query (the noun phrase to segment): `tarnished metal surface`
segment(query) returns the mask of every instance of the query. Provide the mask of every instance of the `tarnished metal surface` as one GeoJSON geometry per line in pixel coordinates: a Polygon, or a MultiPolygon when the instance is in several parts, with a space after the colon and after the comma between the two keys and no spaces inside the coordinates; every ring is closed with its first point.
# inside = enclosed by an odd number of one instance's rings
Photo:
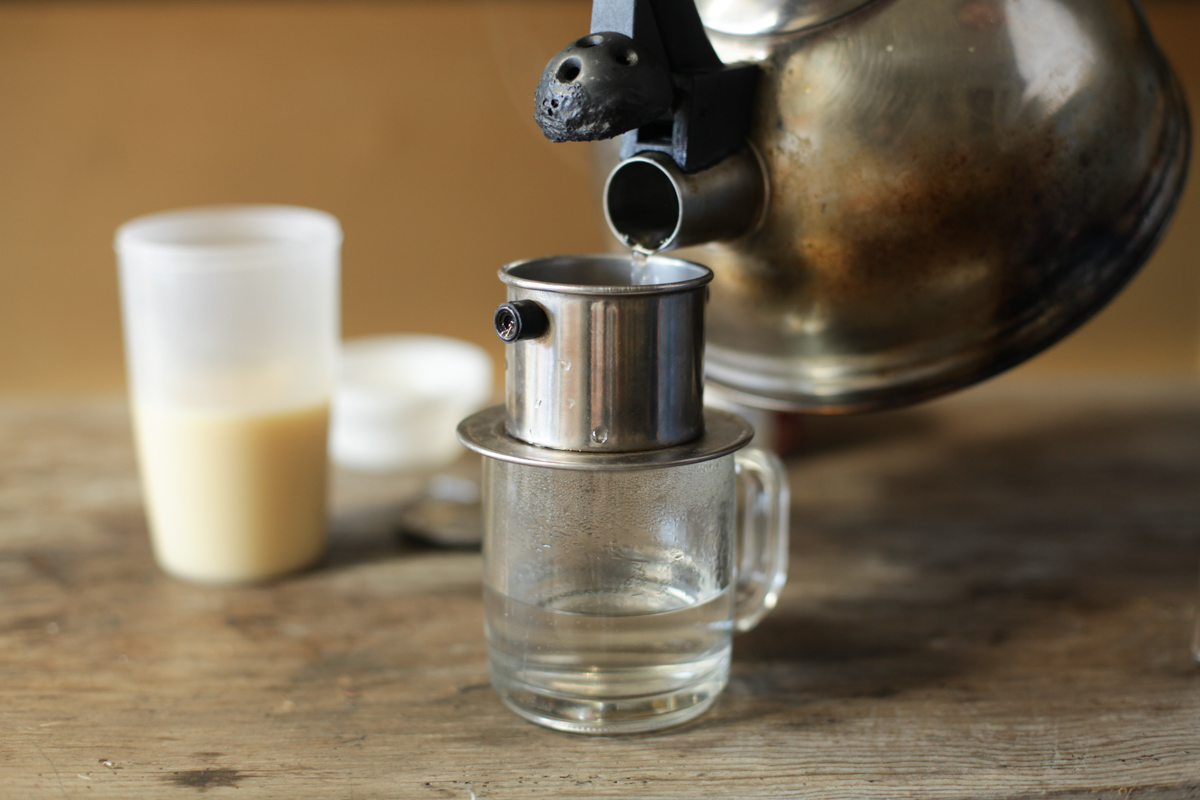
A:
{"type": "Polygon", "coordinates": [[[895,406],[943,393],[993,375],[1044,349],[1085,321],[1119,290],[1149,255],[1170,217],[1185,178],[1189,137],[1185,103],[1137,8],[1124,0],[881,0],[815,32],[779,37],[712,37],[725,61],[757,60],[764,70],[751,139],[767,162],[772,191],[766,221],[756,233],[734,244],[679,252],[715,269],[708,332],[708,377],[761,405],[834,413],[895,406]]]}

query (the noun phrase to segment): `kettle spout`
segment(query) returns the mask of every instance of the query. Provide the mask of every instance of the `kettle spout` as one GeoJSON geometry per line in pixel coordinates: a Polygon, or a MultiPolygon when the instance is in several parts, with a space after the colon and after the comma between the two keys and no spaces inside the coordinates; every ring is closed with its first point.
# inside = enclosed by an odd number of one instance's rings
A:
{"type": "Polygon", "coordinates": [[[667,154],[649,151],[620,162],[609,175],[604,190],[604,213],[613,234],[630,248],[645,252],[658,252],[716,241],[732,241],[753,232],[765,217],[769,188],[766,170],[756,151],[750,145],[708,169],[686,174],[667,154]]]}

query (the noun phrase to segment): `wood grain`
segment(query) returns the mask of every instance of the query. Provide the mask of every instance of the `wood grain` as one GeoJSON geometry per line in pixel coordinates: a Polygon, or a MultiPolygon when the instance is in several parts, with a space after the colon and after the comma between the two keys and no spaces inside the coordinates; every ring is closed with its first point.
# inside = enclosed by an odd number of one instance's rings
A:
{"type": "Polygon", "coordinates": [[[0,797],[561,798],[565,797],[1060,798],[1184,798],[1200,796],[1200,671],[1189,656],[1200,551],[1200,386],[983,389],[927,407],[873,417],[813,421],[808,451],[791,462],[794,524],[792,578],[780,606],[758,629],[737,639],[733,682],[712,712],[683,730],[631,738],[586,738],[539,729],[506,712],[486,683],[478,553],[421,548],[398,541],[384,525],[366,525],[370,493],[343,492],[331,555],[324,567],[273,585],[247,588],[200,588],[166,578],[154,566],[148,549],[125,411],[118,400],[52,404],[0,402],[0,797]]]}

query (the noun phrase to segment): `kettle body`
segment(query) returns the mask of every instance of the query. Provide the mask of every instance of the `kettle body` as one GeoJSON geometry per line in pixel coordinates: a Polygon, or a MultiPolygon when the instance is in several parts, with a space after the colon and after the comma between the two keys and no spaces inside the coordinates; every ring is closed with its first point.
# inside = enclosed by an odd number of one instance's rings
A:
{"type": "MultiPolygon", "coordinates": [[[[743,151],[710,168],[691,170],[679,154],[690,128],[676,122],[673,135],[653,145],[662,123],[628,131],[621,140],[622,158],[606,184],[605,212],[618,239],[633,244],[649,233],[664,249],[707,241],[680,253],[713,269],[707,340],[706,377],[749,406],[835,414],[914,403],[988,378],[1042,351],[1082,324],[1122,288],[1151,253],[1169,222],[1186,179],[1191,135],[1184,97],[1135,0],[698,0],[694,9],[689,0],[596,0],[592,29],[603,29],[617,8],[631,7],[630,38],[604,42],[619,50],[647,34],[675,30],[677,19],[698,14],[721,64],[758,68],[751,103],[739,87],[714,104],[699,79],[676,80],[675,119],[690,110],[692,139],[705,121],[747,107],[743,151]],[[667,186],[642,183],[666,172],[673,173],[667,186]],[[762,195],[761,208],[747,210],[747,199],[762,195]]],[[[561,55],[571,65],[582,64],[579,48],[604,38],[592,35],[561,55]]],[[[562,76],[562,59],[546,70],[562,76]]]]}
{"type": "Polygon", "coordinates": [[[732,242],[708,245],[689,255],[714,269],[706,374],[753,405],[814,411],[851,411],[902,405],[973,383],[1025,360],[1075,329],[1114,296],[1150,254],[1169,221],[1186,177],[1190,136],[1183,95],[1136,5],[1126,0],[879,0],[821,27],[785,33],[709,34],[723,61],[755,60],[762,68],[749,139],[767,167],[769,199],[757,229],[732,242]]]}

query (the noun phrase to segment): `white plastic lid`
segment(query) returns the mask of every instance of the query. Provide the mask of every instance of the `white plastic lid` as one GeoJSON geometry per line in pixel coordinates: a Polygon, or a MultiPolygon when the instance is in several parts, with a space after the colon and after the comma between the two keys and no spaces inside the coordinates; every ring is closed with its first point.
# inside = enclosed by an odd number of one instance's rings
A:
{"type": "Polygon", "coordinates": [[[387,335],[343,341],[331,426],[331,457],[336,465],[351,470],[376,472],[415,469],[435,469],[451,462],[464,451],[454,435],[460,420],[488,404],[493,395],[493,360],[482,348],[461,340],[431,335],[387,335]]]}

